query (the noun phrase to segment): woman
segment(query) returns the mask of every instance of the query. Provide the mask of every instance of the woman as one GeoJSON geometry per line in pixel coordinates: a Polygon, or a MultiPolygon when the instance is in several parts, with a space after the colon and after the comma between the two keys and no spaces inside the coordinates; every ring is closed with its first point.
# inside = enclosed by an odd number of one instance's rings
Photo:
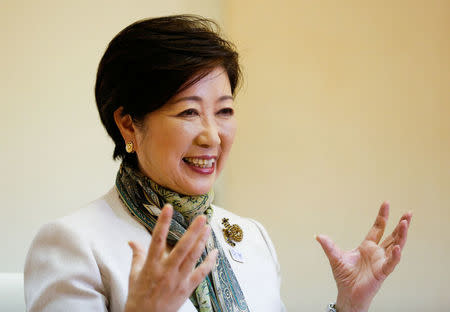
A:
{"type": "MultiPolygon", "coordinates": [[[[136,22],[123,30],[111,41],[99,65],[95,91],[98,108],[102,122],[115,144],[114,157],[122,160],[114,188],[101,198],[73,214],[44,226],[33,241],[25,265],[25,292],[28,311],[284,311],[280,297],[280,271],[274,248],[264,228],[254,220],[242,218],[212,204],[214,182],[223,168],[232,145],[236,128],[233,106],[233,100],[240,78],[238,56],[231,44],[220,37],[211,21],[196,16],[170,16],[136,22]]],[[[340,251],[326,236],[317,236],[330,262],[338,288],[337,304],[328,306],[329,311],[367,311],[371,301],[384,280],[399,262],[411,217],[410,212],[404,215],[392,234],[379,244],[387,221],[389,206],[384,203],[371,230],[360,246],[349,252],[340,251]]]]}

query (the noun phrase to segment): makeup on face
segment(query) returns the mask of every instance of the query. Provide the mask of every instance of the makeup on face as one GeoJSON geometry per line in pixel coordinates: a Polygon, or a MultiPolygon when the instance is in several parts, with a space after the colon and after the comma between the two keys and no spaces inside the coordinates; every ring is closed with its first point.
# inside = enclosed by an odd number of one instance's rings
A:
{"type": "Polygon", "coordinates": [[[195,195],[204,194],[211,190],[218,175],[223,168],[226,161],[233,142],[237,124],[234,116],[233,101],[229,80],[225,70],[219,67],[182,92],[174,96],[171,100],[158,110],[151,113],[146,117],[144,126],[142,131],[136,133],[138,145],[136,149],[141,170],[155,182],[165,187],[182,194],[195,195]]]}

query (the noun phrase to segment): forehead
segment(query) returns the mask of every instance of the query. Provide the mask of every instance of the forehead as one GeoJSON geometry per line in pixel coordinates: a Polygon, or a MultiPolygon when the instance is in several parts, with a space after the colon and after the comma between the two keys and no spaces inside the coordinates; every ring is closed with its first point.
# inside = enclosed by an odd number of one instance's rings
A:
{"type": "Polygon", "coordinates": [[[194,95],[200,97],[209,97],[213,96],[220,97],[226,95],[231,96],[231,88],[229,79],[227,73],[223,67],[217,67],[206,75],[182,91],[178,93],[173,97],[173,101],[176,101],[181,98],[194,95]]]}

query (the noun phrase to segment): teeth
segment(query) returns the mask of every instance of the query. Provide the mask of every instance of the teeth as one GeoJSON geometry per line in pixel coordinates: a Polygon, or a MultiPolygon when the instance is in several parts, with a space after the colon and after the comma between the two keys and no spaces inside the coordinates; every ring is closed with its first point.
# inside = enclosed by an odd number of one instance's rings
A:
{"type": "Polygon", "coordinates": [[[193,165],[198,167],[205,168],[210,168],[214,165],[215,161],[215,159],[203,159],[197,158],[188,157],[184,158],[184,160],[193,165]]]}

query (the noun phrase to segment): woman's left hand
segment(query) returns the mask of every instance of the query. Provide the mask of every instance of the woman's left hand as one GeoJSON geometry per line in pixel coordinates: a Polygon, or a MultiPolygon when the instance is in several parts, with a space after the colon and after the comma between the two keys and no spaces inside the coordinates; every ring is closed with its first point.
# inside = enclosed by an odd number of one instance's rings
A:
{"type": "Polygon", "coordinates": [[[329,260],[338,290],[338,295],[336,305],[337,311],[342,312],[367,312],[371,302],[377,292],[385,279],[394,269],[400,260],[402,250],[406,242],[408,229],[412,216],[411,212],[405,213],[392,233],[380,244],[379,243],[382,237],[388,220],[389,210],[389,204],[385,202],[381,205],[377,219],[364,240],[357,248],[350,251],[342,251],[333,242],[330,238],[324,235],[318,235],[316,238],[321,245],[325,253],[329,260]]]}

